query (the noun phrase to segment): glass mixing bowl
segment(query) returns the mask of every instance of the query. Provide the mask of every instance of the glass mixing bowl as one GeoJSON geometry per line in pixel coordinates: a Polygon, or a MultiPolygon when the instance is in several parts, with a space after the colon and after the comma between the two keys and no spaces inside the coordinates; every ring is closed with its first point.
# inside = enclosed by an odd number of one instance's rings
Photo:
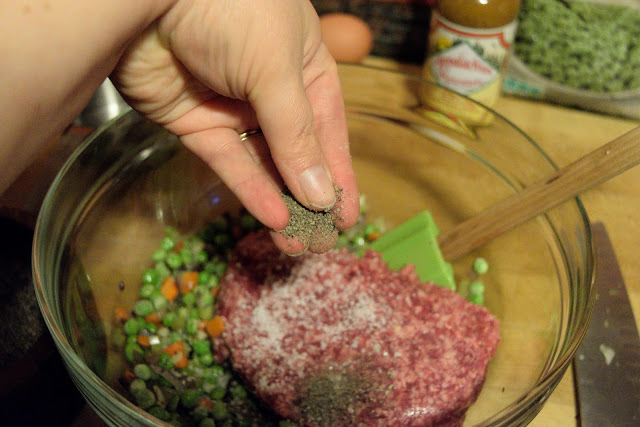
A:
{"type": "MultiPolygon", "coordinates": [[[[240,208],[237,200],[199,159],[183,148],[176,138],[130,111],[99,129],[74,153],[54,181],[42,207],[35,232],[33,263],[36,293],[47,324],[72,378],[93,408],[110,425],[157,425],[162,423],[124,398],[118,380],[122,359],[109,345],[115,306],[131,306],[138,296],[139,279],[168,224],[190,233],[224,212],[240,208]]],[[[345,98],[353,159],[361,192],[367,196],[370,218],[383,218],[390,227],[428,208],[441,230],[445,230],[555,171],[554,165],[534,142],[504,118],[466,98],[409,75],[362,66],[339,65],[345,98]],[[486,126],[472,126],[453,113],[457,111],[481,111],[492,122],[486,126]],[[433,105],[449,105],[445,112],[433,105]]],[[[579,200],[574,198],[499,237],[452,263],[457,277],[465,277],[474,258],[481,256],[487,259],[491,268],[484,278],[486,307],[501,320],[501,341],[489,367],[484,388],[468,412],[465,424],[500,425],[528,422],[535,416],[570,364],[587,326],[593,303],[594,251],[587,216],[579,200]]]]}

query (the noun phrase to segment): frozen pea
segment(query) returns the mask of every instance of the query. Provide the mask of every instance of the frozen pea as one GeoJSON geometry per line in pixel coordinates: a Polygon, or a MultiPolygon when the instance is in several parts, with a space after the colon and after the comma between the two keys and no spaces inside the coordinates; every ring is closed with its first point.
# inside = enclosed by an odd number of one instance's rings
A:
{"type": "Polygon", "coordinates": [[[146,389],[146,383],[141,379],[137,378],[133,380],[129,386],[129,391],[134,395],[146,389]]]}
{"type": "Polygon", "coordinates": [[[155,285],[153,284],[144,284],[140,289],[139,295],[143,298],[149,298],[153,293],[155,289],[155,285]]]}
{"type": "Polygon", "coordinates": [[[484,301],[484,297],[483,294],[470,294],[469,297],[469,301],[475,304],[479,305],[483,305],[484,301]]]}
{"type": "Polygon", "coordinates": [[[159,406],[154,406],[148,409],[147,408],[147,412],[153,416],[163,421],[168,421],[171,419],[171,415],[166,409],[159,406]]]}
{"type": "Polygon", "coordinates": [[[198,327],[200,322],[200,320],[195,318],[191,318],[187,320],[186,329],[189,334],[193,335],[198,331],[198,327]]]}
{"type": "Polygon", "coordinates": [[[153,406],[156,402],[156,396],[151,390],[145,389],[136,394],[133,395],[136,400],[138,406],[145,410],[153,406]]]}
{"type": "Polygon", "coordinates": [[[215,400],[211,409],[211,413],[213,418],[216,420],[222,420],[226,419],[229,415],[226,404],[220,400],[215,400]]]}
{"type": "Polygon", "coordinates": [[[176,269],[180,268],[183,264],[183,259],[181,255],[177,253],[173,252],[167,256],[166,262],[169,267],[175,270],[176,269]]]}
{"type": "Polygon", "coordinates": [[[153,262],[158,262],[163,261],[165,260],[167,255],[167,251],[161,248],[156,250],[152,253],[152,254],[151,258],[153,262]]]}
{"type": "Polygon", "coordinates": [[[184,407],[188,408],[192,408],[196,405],[198,400],[202,397],[202,391],[195,389],[185,389],[180,398],[180,401],[184,407]]]}
{"type": "Polygon", "coordinates": [[[489,268],[489,265],[485,258],[479,257],[473,261],[473,269],[475,273],[479,275],[483,275],[487,273],[489,268]]]}
{"type": "Polygon", "coordinates": [[[224,397],[226,393],[226,388],[224,387],[214,387],[211,391],[209,395],[210,398],[214,400],[222,400],[224,397]]]}
{"type": "Polygon", "coordinates": [[[142,280],[143,284],[155,284],[157,280],[158,274],[158,273],[155,269],[149,268],[144,271],[142,275],[142,280]]]}
{"type": "Polygon", "coordinates": [[[168,304],[168,300],[161,294],[156,294],[158,295],[154,295],[152,301],[154,306],[157,311],[164,309],[168,304]]]}
{"type": "Polygon", "coordinates": [[[135,304],[134,308],[134,312],[139,316],[146,316],[150,314],[154,311],[154,308],[152,302],[146,299],[142,299],[144,300],[140,300],[135,304]]]}
{"type": "Polygon", "coordinates": [[[196,302],[196,296],[194,292],[188,292],[182,296],[182,302],[185,306],[190,307],[192,307],[196,302]]]}
{"type": "Polygon", "coordinates": [[[147,380],[151,378],[152,374],[152,371],[150,367],[146,364],[140,363],[142,364],[136,364],[133,369],[134,374],[139,378],[143,380],[147,380]]]}
{"type": "Polygon", "coordinates": [[[126,359],[130,362],[134,362],[138,359],[143,357],[144,352],[140,345],[134,342],[132,343],[128,343],[125,347],[124,351],[126,359]]]}
{"type": "Polygon", "coordinates": [[[483,294],[484,292],[484,285],[481,281],[477,280],[474,280],[469,286],[469,293],[472,294],[483,294]]]}
{"type": "Polygon", "coordinates": [[[123,329],[126,335],[133,335],[137,334],[140,329],[140,324],[136,319],[132,318],[131,318],[127,320],[123,326],[123,329]]]}

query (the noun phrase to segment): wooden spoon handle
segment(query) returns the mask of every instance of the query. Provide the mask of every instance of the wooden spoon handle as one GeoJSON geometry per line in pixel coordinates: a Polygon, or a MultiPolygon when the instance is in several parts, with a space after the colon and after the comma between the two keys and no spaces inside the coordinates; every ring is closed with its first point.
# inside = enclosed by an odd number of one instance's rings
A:
{"type": "Polygon", "coordinates": [[[640,127],[637,127],[556,172],[549,177],[534,184],[496,204],[439,236],[438,241],[445,260],[453,260],[467,253],[507,231],[567,200],[625,171],[640,162],[640,127]]]}

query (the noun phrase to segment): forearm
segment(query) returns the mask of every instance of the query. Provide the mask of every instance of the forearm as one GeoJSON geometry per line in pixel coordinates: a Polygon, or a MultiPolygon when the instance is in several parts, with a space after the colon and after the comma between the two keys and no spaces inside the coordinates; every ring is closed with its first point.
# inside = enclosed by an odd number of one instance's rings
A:
{"type": "Polygon", "coordinates": [[[3,124],[0,128],[0,193],[34,157],[42,143],[58,135],[77,116],[101,82],[110,74],[127,45],[144,29],[171,7],[175,0],[94,0],[90,1],[64,0],[1,0],[0,51],[3,66],[0,72],[0,116],[3,124]]]}

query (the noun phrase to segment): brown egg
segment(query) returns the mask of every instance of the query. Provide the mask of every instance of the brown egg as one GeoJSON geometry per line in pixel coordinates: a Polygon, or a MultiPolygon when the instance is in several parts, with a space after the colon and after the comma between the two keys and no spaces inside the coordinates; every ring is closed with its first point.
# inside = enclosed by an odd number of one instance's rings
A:
{"type": "Polygon", "coordinates": [[[331,13],[320,16],[320,21],[323,40],[328,49],[336,61],[356,63],[362,61],[370,52],[373,46],[373,35],[371,30],[367,24],[357,16],[341,13],[331,13]]]}

